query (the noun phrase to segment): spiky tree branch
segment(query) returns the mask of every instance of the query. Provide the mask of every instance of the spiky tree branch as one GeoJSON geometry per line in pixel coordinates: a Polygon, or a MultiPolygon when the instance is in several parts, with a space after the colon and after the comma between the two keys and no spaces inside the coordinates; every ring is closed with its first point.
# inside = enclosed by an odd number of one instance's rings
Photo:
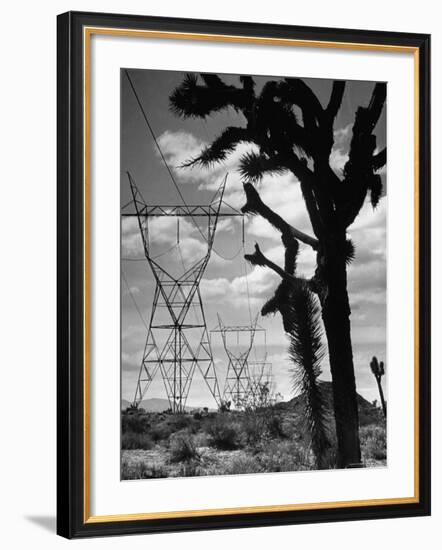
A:
{"type": "Polygon", "coordinates": [[[258,214],[268,221],[271,225],[281,232],[282,235],[290,235],[317,250],[319,244],[318,240],[295,228],[289,224],[282,218],[264,203],[255,188],[250,183],[246,183],[243,185],[246,196],[246,204],[241,209],[242,213],[258,214]]]}
{"type": "Polygon", "coordinates": [[[247,254],[243,257],[252,264],[256,266],[267,267],[279,275],[283,279],[289,282],[294,286],[307,284],[307,281],[304,279],[298,278],[286,271],[282,268],[270,260],[262,253],[258,244],[255,244],[255,252],[252,254],[247,254]]]}
{"type": "Polygon", "coordinates": [[[376,171],[380,169],[386,164],[387,158],[387,147],[383,148],[380,152],[373,156],[372,161],[373,170],[376,171]]]}
{"type": "Polygon", "coordinates": [[[350,145],[349,159],[344,168],[344,184],[346,188],[345,202],[341,212],[340,220],[345,228],[352,224],[359,212],[369,190],[373,207],[377,207],[382,191],[382,181],[380,176],[374,172],[378,170],[386,163],[386,148],[377,155],[374,154],[376,147],[376,138],[372,132],[380,117],[386,98],[386,83],[377,83],[375,87],[368,107],[359,107],[356,113],[355,120],[352,131],[352,137],[350,145]]]}
{"type": "Polygon", "coordinates": [[[253,91],[225,84],[218,75],[201,73],[200,76],[205,85],[198,84],[198,76],[189,72],[185,78],[181,85],[174,90],[170,97],[170,102],[171,108],[175,114],[184,117],[195,117],[204,118],[213,113],[232,107],[238,111],[244,109],[250,101],[250,95],[253,95],[253,91]]]}
{"type": "Polygon", "coordinates": [[[248,133],[245,128],[235,127],[227,127],[211,144],[211,145],[203,149],[198,156],[185,162],[181,167],[189,167],[197,165],[208,167],[216,163],[226,160],[227,156],[234,151],[237,146],[242,142],[248,142],[248,133]]]}
{"type": "Polygon", "coordinates": [[[284,173],[287,169],[284,158],[275,155],[272,157],[266,157],[254,151],[249,151],[242,156],[239,162],[239,171],[243,179],[248,182],[259,183],[265,174],[270,174],[272,175],[284,173]]]}

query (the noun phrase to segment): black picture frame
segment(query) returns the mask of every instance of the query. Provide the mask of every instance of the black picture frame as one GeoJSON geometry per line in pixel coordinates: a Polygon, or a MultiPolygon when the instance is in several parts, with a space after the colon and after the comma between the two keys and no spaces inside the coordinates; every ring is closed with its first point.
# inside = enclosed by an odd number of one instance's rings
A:
{"type": "Polygon", "coordinates": [[[57,531],[60,536],[70,538],[210,529],[237,528],[276,525],[419,516],[430,515],[430,210],[430,35],[423,34],[386,32],[279,25],[76,12],[69,12],[58,16],[57,65],[57,115],[57,174],[58,186],[57,209],[57,269],[58,273],[57,292],[58,309],[57,316],[58,370],[57,395],[57,531]],[[310,510],[273,511],[205,516],[103,521],[96,522],[86,518],[85,505],[84,422],[85,383],[84,374],[84,228],[85,214],[83,205],[84,149],[84,119],[83,52],[85,27],[99,27],[257,37],[378,45],[391,45],[415,48],[419,59],[419,205],[419,281],[419,396],[419,498],[413,503],[339,507],[310,510]]]}

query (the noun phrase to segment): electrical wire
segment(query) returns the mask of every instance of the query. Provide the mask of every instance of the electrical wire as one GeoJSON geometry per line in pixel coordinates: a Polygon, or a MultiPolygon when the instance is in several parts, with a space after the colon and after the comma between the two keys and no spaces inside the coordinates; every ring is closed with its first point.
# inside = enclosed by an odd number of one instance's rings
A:
{"type": "MultiPolygon", "coordinates": [[[[126,68],[125,73],[140,110],[148,128],[152,138],[157,148],[165,167],[176,190],[184,206],[188,209],[188,206],[168,164],[164,154],[163,153],[154,131],[150,123],[146,112],[141,102],[141,100],[137,92],[127,69],[126,68]]],[[[212,245],[212,249],[215,254],[226,261],[231,261],[236,258],[241,251],[240,248],[235,255],[231,257],[226,257],[218,251],[212,245]]],[[[205,242],[209,245],[209,242],[202,230],[190,212],[189,212],[191,220],[205,242]]],[[[233,208],[224,201],[223,202],[231,208],[233,208]]]]}
{"type": "MultiPolygon", "coordinates": [[[[139,107],[148,128],[152,138],[157,148],[165,167],[176,190],[181,199],[183,204],[187,209],[187,205],[183,195],[176,181],[164,155],[151,125],[147,116],[147,114],[143,106],[127,69],[126,68],[125,73],[130,85],[139,107]]],[[[199,226],[195,221],[192,215],[190,215],[191,220],[200,233],[203,238],[207,241],[204,235],[199,226]]]]}

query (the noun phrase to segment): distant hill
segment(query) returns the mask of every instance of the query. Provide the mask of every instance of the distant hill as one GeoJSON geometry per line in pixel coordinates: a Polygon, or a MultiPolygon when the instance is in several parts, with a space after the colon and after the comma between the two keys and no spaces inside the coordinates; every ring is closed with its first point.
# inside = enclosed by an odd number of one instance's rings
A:
{"type": "Polygon", "coordinates": [[[128,401],[124,399],[122,399],[121,402],[121,410],[125,410],[126,408],[130,406],[131,403],[128,401]]]}
{"type": "MultiPolygon", "coordinates": [[[[358,407],[359,413],[359,421],[361,426],[379,422],[383,420],[382,412],[380,408],[376,407],[359,394],[357,394],[358,407]]],[[[286,402],[277,403],[277,407],[283,410],[289,410],[297,415],[303,415],[304,407],[304,395],[299,395],[286,402]]],[[[333,402],[332,383],[327,381],[320,381],[321,389],[331,415],[333,411],[333,402]]]]}
{"type": "MultiPolygon", "coordinates": [[[[372,424],[377,424],[383,421],[383,417],[381,409],[375,406],[359,394],[357,394],[359,413],[359,420],[361,426],[372,424]]],[[[304,415],[305,408],[303,395],[299,395],[287,401],[277,403],[275,407],[282,411],[285,411],[301,420],[304,415]]],[[[139,407],[148,412],[163,412],[169,409],[169,403],[167,399],[161,398],[152,398],[141,401],[139,407]]],[[[332,383],[327,381],[321,381],[321,388],[325,398],[331,419],[333,418],[333,404],[332,383]]],[[[132,403],[123,399],[121,402],[121,410],[125,410],[132,403]]],[[[203,407],[186,406],[186,411],[189,412],[200,409],[203,407]]],[[[212,412],[216,409],[208,409],[212,412]]]]}
{"type": "MultiPolygon", "coordinates": [[[[140,402],[139,407],[143,409],[148,412],[161,412],[166,411],[169,407],[169,402],[167,399],[159,398],[149,398],[151,399],[146,399],[140,402]]],[[[121,402],[121,410],[124,410],[132,404],[128,401],[124,399],[121,402]]],[[[187,406],[185,408],[188,412],[192,411],[203,407],[187,406]]]]}

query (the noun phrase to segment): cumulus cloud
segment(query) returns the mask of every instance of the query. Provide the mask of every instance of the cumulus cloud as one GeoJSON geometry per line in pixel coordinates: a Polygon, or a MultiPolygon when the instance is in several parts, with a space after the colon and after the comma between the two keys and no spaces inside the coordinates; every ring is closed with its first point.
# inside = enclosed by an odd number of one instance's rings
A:
{"type": "Polygon", "coordinates": [[[242,188],[242,184],[237,173],[236,173],[241,156],[246,152],[256,148],[255,146],[247,144],[240,144],[228,157],[224,163],[217,163],[209,167],[205,167],[198,165],[184,168],[183,164],[196,157],[201,153],[202,149],[209,144],[188,132],[180,131],[175,132],[165,131],[158,139],[159,144],[168,163],[180,183],[187,184],[196,184],[201,189],[216,191],[220,184],[226,173],[229,172],[228,187],[228,191],[231,192],[242,188]]]}
{"type": "Polygon", "coordinates": [[[157,217],[149,219],[149,241],[153,244],[172,244],[176,242],[179,235],[180,240],[192,237],[198,233],[198,229],[188,218],[168,217],[157,217]]]}
{"type": "MultiPolygon", "coordinates": [[[[208,249],[207,239],[202,236],[207,234],[207,225],[201,224],[197,226],[187,219],[173,217],[160,217],[149,220],[148,238],[151,257],[155,259],[163,258],[160,263],[185,263],[186,268],[200,259],[206,254],[208,249]]],[[[123,218],[122,227],[122,258],[137,259],[144,259],[144,249],[137,220],[133,218],[123,218]]],[[[220,221],[220,227],[216,230],[227,232],[231,231],[229,220],[220,221]]]]}
{"type": "Polygon", "coordinates": [[[270,298],[273,290],[278,280],[278,276],[269,270],[255,266],[248,274],[248,276],[240,276],[230,279],[223,277],[209,279],[203,278],[200,285],[202,294],[204,301],[211,302],[216,302],[221,300],[224,304],[228,303],[238,309],[246,307],[250,298],[250,303],[254,306],[261,304],[267,297],[270,298]]]}
{"type": "Polygon", "coordinates": [[[192,172],[181,168],[182,164],[197,156],[206,143],[188,132],[182,131],[172,132],[167,130],[158,137],[158,142],[168,164],[174,171],[177,176],[183,176],[183,180],[191,183],[195,181],[192,172]]]}
{"type": "Polygon", "coordinates": [[[218,234],[222,232],[226,232],[231,234],[234,233],[235,229],[234,224],[232,220],[232,218],[226,218],[218,221],[216,232],[218,234]]]}
{"type": "MultiPolygon", "coordinates": [[[[278,176],[265,176],[259,185],[258,190],[263,201],[273,210],[283,218],[290,224],[302,231],[313,234],[310,221],[307,212],[298,181],[292,174],[288,173],[278,176]]],[[[247,226],[247,233],[255,237],[270,238],[280,240],[280,234],[276,229],[272,228],[266,220],[259,216],[254,216],[249,219],[247,226]]]]}

